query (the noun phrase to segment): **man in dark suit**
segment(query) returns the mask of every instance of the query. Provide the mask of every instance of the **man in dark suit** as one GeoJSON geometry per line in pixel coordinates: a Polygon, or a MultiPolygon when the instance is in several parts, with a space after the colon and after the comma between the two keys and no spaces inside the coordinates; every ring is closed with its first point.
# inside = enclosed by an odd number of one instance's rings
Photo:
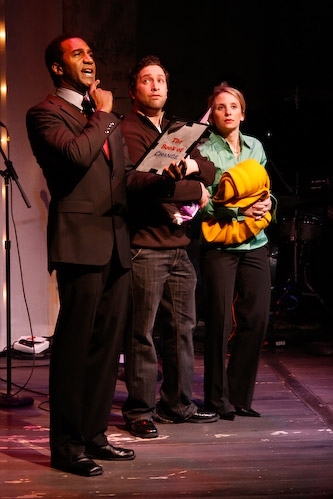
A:
{"type": "Polygon", "coordinates": [[[51,42],[45,52],[46,65],[56,88],[55,95],[48,95],[45,100],[28,110],[26,119],[27,131],[33,153],[45,176],[50,194],[48,225],[48,250],[49,272],[56,271],[60,304],[60,308],[52,343],[49,386],[50,408],[50,434],[51,466],[64,471],[85,476],[101,475],[104,469],[92,459],[117,460],[131,460],[136,456],[133,450],[114,447],[108,442],[106,432],[114,395],[120,351],[126,330],[130,328],[132,306],[130,279],[131,257],[127,224],[126,191],[126,170],[131,167],[126,146],[119,125],[120,120],[112,111],[113,98],[111,92],[99,88],[92,50],[85,40],[76,35],[63,34],[51,42]],[[93,106],[89,116],[82,106],[84,95],[93,106]]]}

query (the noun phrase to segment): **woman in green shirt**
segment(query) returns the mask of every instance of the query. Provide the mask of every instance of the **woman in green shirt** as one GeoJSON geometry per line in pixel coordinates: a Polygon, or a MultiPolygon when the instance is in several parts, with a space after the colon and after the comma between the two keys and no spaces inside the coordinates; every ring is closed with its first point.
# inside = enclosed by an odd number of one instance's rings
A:
{"type": "Polygon", "coordinates": [[[237,165],[249,165],[250,169],[248,175],[249,183],[257,184],[256,172],[251,173],[251,167],[255,165],[259,170],[265,167],[267,160],[262,143],[256,138],[240,133],[240,125],[244,121],[246,104],[243,94],[238,90],[224,83],[215,88],[208,102],[211,111],[209,119],[212,126],[212,131],[209,137],[200,147],[201,154],[215,163],[216,173],[214,183],[208,188],[211,195],[209,203],[201,212],[203,220],[219,221],[221,225],[228,228],[232,225],[237,228],[247,221],[259,227],[243,241],[217,238],[208,241],[202,235],[200,248],[205,328],[205,358],[204,385],[205,407],[214,410],[222,419],[233,420],[235,415],[257,417],[261,415],[251,407],[261,350],[269,319],[271,285],[268,248],[268,239],[264,229],[271,219],[270,211],[272,206],[269,184],[265,186],[267,195],[246,206],[244,202],[226,207],[224,202],[217,202],[215,197],[221,188],[220,182],[222,175],[237,165]],[[230,357],[227,365],[228,344],[230,348],[230,357]]]}

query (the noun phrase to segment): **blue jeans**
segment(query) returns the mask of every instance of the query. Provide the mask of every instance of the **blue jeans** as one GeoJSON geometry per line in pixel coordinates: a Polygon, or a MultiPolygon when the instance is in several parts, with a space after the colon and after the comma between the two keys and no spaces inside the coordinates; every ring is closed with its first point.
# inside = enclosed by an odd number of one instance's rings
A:
{"type": "Polygon", "coordinates": [[[161,352],[163,379],[160,390],[159,407],[164,414],[181,420],[189,417],[196,411],[196,406],[191,400],[193,384],[194,355],[193,340],[193,333],[196,323],[195,292],[197,276],[186,250],[182,248],[157,250],[141,248],[132,250],[133,276],[133,297],[134,305],[133,328],[125,349],[126,367],[125,371],[128,397],[123,407],[123,414],[126,421],[132,422],[144,419],[150,419],[155,415],[158,366],[158,357],[153,339],[153,330],[158,310],[160,310],[163,318],[161,328],[161,352]]]}

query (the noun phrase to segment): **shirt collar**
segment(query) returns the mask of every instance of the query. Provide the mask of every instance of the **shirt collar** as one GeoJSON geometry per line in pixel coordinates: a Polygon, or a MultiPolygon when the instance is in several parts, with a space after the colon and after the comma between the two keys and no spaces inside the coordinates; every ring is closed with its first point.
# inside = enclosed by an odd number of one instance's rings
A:
{"type": "MultiPolygon", "coordinates": [[[[245,146],[249,148],[250,148],[250,145],[248,141],[247,142],[247,137],[241,132],[239,132],[239,138],[241,147],[245,146]]],[[[212,131],[216,138],[223,143],[224,146],[227,147],[227,140],[218,133],[217,129],[213,129],[212,131]]]]}
{"type": "Polygon", "coordinates": [[[164,115],[164,111],[162,111],[159,122],[158,126],[156,126],[148,116],[141,112],[142,111],[137,110],[137,114],[138,114],[144,117],[150,121],[158,130],[161,134],[162,130],[162,122],[164,115]]]}
{"type": "Polygon", "coordinates": [[[67,101],[79,109],[82,110],[82,103],[84,95],[74,90],[63,87],[58,87],[56,90],[55,94],[60,97],[67,101]]]}

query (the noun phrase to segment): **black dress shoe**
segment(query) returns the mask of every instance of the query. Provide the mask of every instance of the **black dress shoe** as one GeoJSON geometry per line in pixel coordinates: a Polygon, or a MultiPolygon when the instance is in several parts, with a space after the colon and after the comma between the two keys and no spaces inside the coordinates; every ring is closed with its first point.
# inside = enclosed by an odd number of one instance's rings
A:
{"type": "Polygon", "coordinates": [[[219,413],[219,415],[220,419],[232,421],[235,419],[235,413],[231,411],[229,412],[223,413],[219,413]]]}
{"type": "Polygon", "coordinates": [[[115,447],[109,444],[105,446],[100,446],[90,443],[86,445],[86,452],[88,456],[96,459],[107,460],[119,460],[117,461],[133,460],[135,457],[135,452],[132,450],[119,447],[115,447]]]}
{"type": "Polygon", "coordinates": [[[101,475],[103,472],[103,468],[97,464],[84,453],[80,453],[71,455],[66,458],[62,457],[51,457],[51,467],[62,471],[82,476],[88,477],[101,475]]]}
{"type": "Polygon", "coordinates": [[[189,418],[185,419],[185,422],[194,423],[208,423],[218,421],[219,417],[215,412],[207,411],[198,408],[189,418]]]}
{"type": "Polygon", "coordinates": [[[239,407],[235,407],[235,414],[239,416],[252,417],[260,417],[260,413],[252,409],[246,409],[239,407]]]}
{"type": "Polygon", "coordinates": [[[157,429],[151,419],[144,419],[146,420],[141,420],[133,422],[128,423],[127,427],[129,432],[134,436],[147,439],[151,438],[155,438],[159,436],[158,433],[157,429]]]}
{"type": "Polygon", "coordinates": [[[171,417],[164,414],[160,412],[156,412],[154,419],[157,423],[166,424],[183,423],[184,421],[184,419],[178,418],[180,419],[175,418],[171,418],[171,417]]]}

